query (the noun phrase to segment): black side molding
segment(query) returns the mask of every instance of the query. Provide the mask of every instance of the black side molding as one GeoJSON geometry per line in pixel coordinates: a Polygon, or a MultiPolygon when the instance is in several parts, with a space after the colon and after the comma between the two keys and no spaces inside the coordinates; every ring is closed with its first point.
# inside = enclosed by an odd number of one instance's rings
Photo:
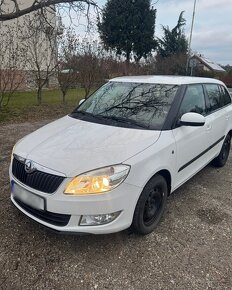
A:
{"type": "Polygon", "coordinates": [[[180,121],[180,123],[182,126],[186,126],[197,127],[203,126],[206,124],[202,122],[194,123],[192,123],[180,121]]]}
{"type": "Polygon", "coordinates": [[[222,137],[217,141],[201,153],[190,161],[181,167],[178,171],[179,172],[180,172],[190,165],[205,154],[209,151],[214,147],[219,144],[223,139],[224,141],[225,136],[222,137]]]}

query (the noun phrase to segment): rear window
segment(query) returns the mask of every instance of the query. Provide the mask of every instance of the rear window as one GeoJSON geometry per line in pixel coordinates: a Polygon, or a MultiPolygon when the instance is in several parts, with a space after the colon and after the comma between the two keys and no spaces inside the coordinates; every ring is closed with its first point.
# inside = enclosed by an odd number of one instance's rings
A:
{"type": "Polygon", "coordinates": [[[211,112],[215,111],[222,107],[223,105],[223,104],[219,87],[217,84],[206,84],[205,86],[208,96],[209,102],[209,106],[208,111],[211,112]]]}
{"type": "Polygon", "coordinates": [[[220,86],[220,89],[222,98],[222,102],[224,106],[225,106],[231,103],[231,98],[228,92],[225,88],[224,86],[220,86]]]}

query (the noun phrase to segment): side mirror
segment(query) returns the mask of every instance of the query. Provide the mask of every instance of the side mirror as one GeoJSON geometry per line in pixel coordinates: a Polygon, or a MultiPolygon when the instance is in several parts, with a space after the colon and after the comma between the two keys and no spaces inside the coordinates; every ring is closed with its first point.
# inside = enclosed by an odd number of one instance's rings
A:
{"type": "Polygon", "coordinates": [[[191,112],[190,112],[183,115],[180,120],[180,125],[185,126],[190,126],[197,127],[204,126],[205,124],[205,117],[200,114],[191,112]]]}
{"type": "Polygon", "coordinates": [[[82,99],[79,101],[79,105],[81,105],[85,100],[86,99],[82,99]]]}

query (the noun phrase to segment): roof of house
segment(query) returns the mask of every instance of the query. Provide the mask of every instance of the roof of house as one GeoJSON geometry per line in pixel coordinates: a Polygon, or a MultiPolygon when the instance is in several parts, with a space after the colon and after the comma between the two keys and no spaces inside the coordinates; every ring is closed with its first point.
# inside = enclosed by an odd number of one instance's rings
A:
{"type": "Polygon", "coordinates": [[[110,81],[115,82],[128,82],[141,83],[162,84],[180,85],[184,84],[205,83],[212,83],[223,84],[222,82],[216,79],[210,78],[195,77],[179,76],[172,76],[152,75],[147,75],[145,76],[132,76],[118,77],[110,80],[110,81]]]}
{"type": "Polygon", "coordinates": [[[201,55],[196,55],[198,54],[194,55],[193,54],[192,58],[196,58],[197,59],[207,67],[211,70],[221,72],[225,72],[225,70],[219,65],[215,63],[209,59],[201,55]]]}

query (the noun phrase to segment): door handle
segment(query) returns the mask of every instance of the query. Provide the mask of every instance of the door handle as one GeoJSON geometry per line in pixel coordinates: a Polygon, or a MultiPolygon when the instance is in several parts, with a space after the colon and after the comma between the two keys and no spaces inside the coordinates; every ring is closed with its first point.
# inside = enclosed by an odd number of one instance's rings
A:
{"type": "Polygon", "coordinates": [[[206,128],[207,131],[210,131],[212,129],[212,125],[207,125],[206,128]]]}
{"type": "Polygon", "coordinates": [[[226,117],[227,122],[230,118],[229,114],[227,117],[226,115],[226,117]]]}

